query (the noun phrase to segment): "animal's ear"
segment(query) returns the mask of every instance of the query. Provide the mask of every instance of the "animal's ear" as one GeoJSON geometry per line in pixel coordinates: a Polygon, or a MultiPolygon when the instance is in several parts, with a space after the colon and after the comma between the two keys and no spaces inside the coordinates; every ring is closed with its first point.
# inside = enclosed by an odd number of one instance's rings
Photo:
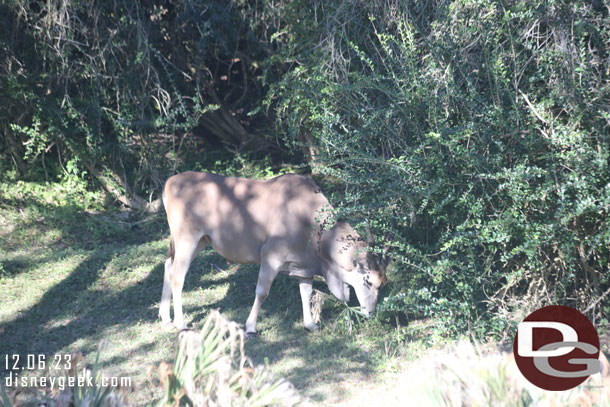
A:
{"type": "Polygon", "coordinates": [[[367,262],[370,270],[375,270],[379,269],[380,263],[377,255],[369,252],[368,254],[367,252],[367,262]]]}
{"type": "Polygon", "coordinates": [[[391,257],[390,257],[385,253],[384,253],[381,258],[381,263],[382,263],[384,268],[388,266],[392,261],[391,257]]]}

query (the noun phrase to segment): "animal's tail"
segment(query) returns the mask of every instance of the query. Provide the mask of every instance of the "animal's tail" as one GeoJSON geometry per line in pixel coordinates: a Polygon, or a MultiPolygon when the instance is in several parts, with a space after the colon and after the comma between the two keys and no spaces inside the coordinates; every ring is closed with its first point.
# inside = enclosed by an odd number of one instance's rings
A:
{"type": "Polygon", "coordinates": [[[175,252],[175,248],[173,236],[170,236],[170,242],[168,252],[168,256],[172,261],[173,263],[175,252]]]}
{"type": "MultiPolygon", "coordinates": [[[[175,254],[175,246],[173,236],[172,237],[170,233],[170,241],[168,251],[168,256],[172,261],[173,262],[175,254]]],[[[162,201],[167,212],[166,196],[165,191],[165,186],[164,184],[162,195],[162,201]]]]}

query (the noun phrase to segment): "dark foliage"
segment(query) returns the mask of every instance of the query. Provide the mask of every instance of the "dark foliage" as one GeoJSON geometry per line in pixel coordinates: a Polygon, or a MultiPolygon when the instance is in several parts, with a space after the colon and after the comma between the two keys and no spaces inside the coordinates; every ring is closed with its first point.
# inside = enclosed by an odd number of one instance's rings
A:
{"type": "Polygon", "coordinates": [[[198,1],[28,2],[15,0],[1,4],[0,124],[4,137],[0,154],[5,178],[58,179],[85,171],[92,189],[100,186],[127,206],[152,209],[143,196],[156,196],[165,177],[179,170],[195,168],[239,173],[254,162],[257,174],[277,172],[284,160],[306,165],[326,184],[342,214],[363,226],[367,218],[378,236],[384,236],[394,258],[392,282],[380,310],[382,317],[436,317],[440,332],[470,332],[500,336],[529,309],[556,302],[585,310],[598,325],[607,324],[608,298],[596,302],[610,286],[610,231],[607,220],[610,209],[610,9],[599,1],[357,1],[198,1]]]}

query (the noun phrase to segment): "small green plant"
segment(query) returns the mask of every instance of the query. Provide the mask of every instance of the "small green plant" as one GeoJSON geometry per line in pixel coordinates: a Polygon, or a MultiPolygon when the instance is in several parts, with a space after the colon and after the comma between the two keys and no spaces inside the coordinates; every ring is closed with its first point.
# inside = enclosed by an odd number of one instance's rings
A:
{"type": "Polygon", "coordinates": [[[72,391],[71,404],[75,407],[112,407],[125,404],[119,400],[115,391],[112,386],[101,386],[102,380],[102,373],[100,369],[100,363],[99,359],[103,347],[103,343],[99,345],[95,363],[90,371],[83,370],[80,377],[77,369],[74,372],[77,384],[81,378],[85,383],[87,378],[91,378],[94,386],[77,386],[72,391]]]}
{"type": "Polygon", "coordinates": [[[160,368],[162,382],[165,388],[165,393],[156,407],[171,406],[187,406],[200,407],[214,405],[222,407],[237,406],[259,407],[268,406],[292,406],[298,404],[300,399],[290,383],[282,379],[271,380],[264,368],[255,368],[244,352],[245,332],[235,323],[227,320],[217,310],[209,314],[200,332],[186,331],[180,334],[179,348],[173,369],[169,372],[166,364],[162,364],[160,368]]]}
{"type": "Polygon", "coordinates": [[[346,336],[350,335],[364,323],[368,317],[367,315],[361,312],[359,306],[350,306],[345,302],[339,300],[335,297],[317,290],[316,289],[311,300],[313,305],[312,310],[313,317],[315,322],[319,322],[321,319],[321,313],[322,309],[326,303],[330,303],[334,309],[338,310],[338,314],[334,320],[333,324],[334,328],[346,336]]]}
{"type": "Polygon", "coordinates": [[[338,301],[335,306],[341,310],[336,320],[336,327],[347,336],[352,334],[352,332],[356,329],[366,320],[367,316],[358,309],[361,307],[355,306],[348,306],[345,302],[338,301]]]}

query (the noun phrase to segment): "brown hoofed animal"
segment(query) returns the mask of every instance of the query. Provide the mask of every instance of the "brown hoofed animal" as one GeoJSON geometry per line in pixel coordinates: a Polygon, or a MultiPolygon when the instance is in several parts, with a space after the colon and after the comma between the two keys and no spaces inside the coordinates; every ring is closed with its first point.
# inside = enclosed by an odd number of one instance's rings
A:
{"type": "MultiPolygon", "coordinates": [[[[165,184],[163,199],[171,234],[169,256],[165,263],[164,282],[159,314],[164,324],[170,324],[170,297],[174,302],[174,324],[179,330],[185,327],[182,309],[182,292],[184,280],[191,262],[197,253],[208,244],[230,262],[260,264],[255,301],[246,323],[246,332],[255,334],[258,313],[270,290],[271,284],[279,272],[299,278],[304,325],[310,331],[318,328],[313,321],[310,306],[313,277],[318,274],[324,277],[331,292],[340,300],[347,301],[350,293],[349,286],[354,288],[363,312],[369,314],[375,310],[379,289],[386,281],[385,268],[388,262],[385,257],[369,253],[367,244],[349,224],[339,220],[331,227],[326,226],[332,207],[313,181],[300,175],[288,174],[263,181],[194,172],[186,172],[170,177],[165,184]]],[[[367,229],[370,245],[372,240],[367,229]]]]}

